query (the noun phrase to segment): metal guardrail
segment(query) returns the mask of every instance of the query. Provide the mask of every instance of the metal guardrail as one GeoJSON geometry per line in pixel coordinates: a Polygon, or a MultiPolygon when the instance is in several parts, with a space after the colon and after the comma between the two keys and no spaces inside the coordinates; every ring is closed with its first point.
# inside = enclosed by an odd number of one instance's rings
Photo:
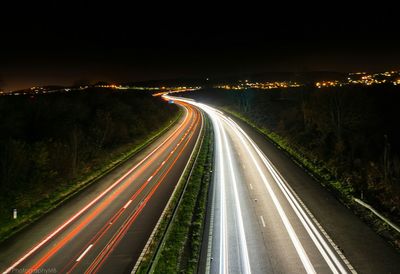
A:
{"type": "Polygon", "coordinates": [[[393,223],[388,219],[382,215],[376,210],[371,206],[368,204],[357,198],[353,198],[353,200],[362,206],[368,209],[383,221],[390,226],[399,233],[400,233],[400,228],[393,223]]]}
{"type": "MultiPolygon", "coordinates": [[[[160,255],[161,246],[162,247],[163,247],[165,243],[167,236],[168,235],[171,228],[171,225],[176,216],[179,207],[181,203],[187,187],[191,177],[192,177],[193,171],[195,167],[198,160],[198,157],[201,151],[201,148],[203,144],[205,136],[205,133],[201,132],[201,139],[200,143],[196,144],[197,145],[196,150],[198,149],[196,157],[194,160],[189,173],[186,179],[184,187],[181,193],[180,194],[179,199],[173,211],[173,213],[168,223],[159,245],[158,246],[151,261],[151,266],[148,272],[149,273],[154,273],[154,268],[157,262],[160,255]]],[[[204,123],[202,123],[201,131],[203,131],[203,129],[204,123]]]]}
{"type": "MultiPolygon", "coordinates": [[[[205,134],[203,133],[204,123],[203,119],[198,139],[196,141],[195,148],[192,153],[188,162],[182,174],[181,180],[186,172],[187,168],[192,160],[195,152],[197,152],[196,158],[193,161],[189,174],[184,183],[185,184],[180,194],[179,199],[173,210],[173,213],[169,220],[162,237],[150,261],[150,265],[148,269],[147,268],[147,273],[153,273],[155,264],[158,260],[159,253],[162,246],[164,245],[166,237],[169,231],[172,221],[175,217],[178,208],[181,203],[182,198],[188,184],[188,182],[191,176],[200,153],[200,149],[203,143],[205,134]]],[[[159,226],[164,218],[166,212],[169,208],[169,205],[175,195],[175,192],[178,188],[181,183],[182,182],[178,182],[175,190],[167,204],[148,241],[140,257],[131,272],[132,274],[136,273],[139,268],[145,254],[147,253],[151,243],[157,231],[159,226]]]]}

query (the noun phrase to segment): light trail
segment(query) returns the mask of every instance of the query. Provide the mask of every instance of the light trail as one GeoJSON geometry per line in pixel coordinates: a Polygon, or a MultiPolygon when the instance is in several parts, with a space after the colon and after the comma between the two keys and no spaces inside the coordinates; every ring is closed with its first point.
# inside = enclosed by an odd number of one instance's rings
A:
{"type": "Polygon", "coordinates": [[[222,127],[220,119],[211,112],[207,107],[201,108],[210,116],[214,126],[216,138],[215,137],[216,147],[218,152],[216,156],[218,165],[216,169],[218,173],[220,192],[220,216],[221,226],[220,231],[219,258],[219,273],[229,273],[228,240],[227,217],[226,194],[227,190],[225,172],[224,152],[226,152],[228,160],[228,168],[233,189],[234,202],[235,212],[238,220],[239,240],[240,246],[238,251],[240,252],[241,256],[242,273],[251,273],[250,263],[243,221],[242,213],[240,205],[239,196],[237,188],[236,175],[234,170],[232,157],[230,152],[229,145],[226,134],[222,127]]]}
{"type": "Polygon", "coordinates": [[[297,200],[293,195],[294,191],[289,189],[286,183],[283,182],[282,176],[278,173],[276,169],[257,146],[254,142],[235,122],[230,119],[229,120],[225,118],[237,131],[242,134],[237,136],[243,135],[252,146],[267,168],[277,183],[282,192],[285,196],[294,211],[306,230],[310,237],[329,266],[333,273],[347,273],[348,271],[344,268],[342,264],[338,259],[324,238],[315,226],[311,219],[305,212],[302,207],[297,200]]]}
{"type": "Polygon", "coordinates": [[[229,266],[228,257],[227,227],[226,212],[226,200],[225,195],[226,191],[224,165],[222,139],[218,122],[215,118],[211,116],[212,121],[214,125],[215,132],[215,136],[216,147],[218,151],[216,156],[217,160],[217,167],[214,169],[218,174],[220,190],[220,218],[221,224],[220,235],[219,250],[220,248],[219,257],[219,273],[228,273],[229,266]]]}
{"type": "Polygon", "coordinates": [[[243,137],[239,134],[237,134],[252,160],[261,178],[264,183],[267,190],[273,202],[286,229],[300,259],[307,273],[311,274],[316,272],[308,256],[287,216],[267,179],[254,155],[250,150],[248,145],[244,141],[243,137]]]}
{"type": "MultiPolygon", "coordinates": [[[[229,170],[231,175],[232,184],[234,192],[235,207],[236,211],[237,221],[239,225],[240,250],[243,268],[243,273],[251,273],[250,263],[249,258],[247,245],[244,227],[242,214],[237,187],[237,183],[236,176],[233,166],[233,162],[228,141],[226,136],[226,132],[222,129],[222,133],[224,144],[225,150],[227,153],[228,162],[229,166],[229,170]]],[[[218,120],[218,125],[222,128],[221,122],[222,121],[218,120]]]]}
{"type": "MultiPolygon", "coordinates": [[[[186,101],[204,110],[210,117],[213,121],[214,129],[216,133],[216,155],[220,162],[224,151],[226,156],[225,160],[228,164],[232,175],[232,160],[230,154],[230,148],[227,143],[225,127],[230,128],[234,134],[240,141],[247,154],[250,158],[263,184],[275,207],[302,264],[307,273],[317,273],[307,253],[277,196],[274,189],[272,188],[271,183],[276,184],[279,190],[283,195],[284,199],[290,206],[298,220],[304,228],[306,233],[309,237],[332,273],[357,273],[337,247],[326,232],[321,226],[294,191],[287,183],[282,176],[249,136],[231,119],[227,117],[220,111],[201,103],[186,101]],[[224,148],[220,149],[223,145],[219,140],[219,135],[224,136],[224,148]],[[265,168],[271,176],[273,180],[271,181],[266,177],[265,168]]],[[[240,203],[237,209],[236,207],[239,226],[241,217],[238,213],[238,208],[240,213],[240,203]]],[[[263,227],[265,227],[265,221],[263,216],[259,216],[263,227]]],[[[232,185],[236,186],[236,180],[232,179],[232,185]]],[[[221,192],[226,191],[226,188],[221,188],[221,192]]],[[[174,100],[184,100],[186,99],[174,98],[174,100]]],[[[251,190],[253,190],[253,185],[249,184],[251,190]]],[[[221,186],[223,183],[220,175],[220,177],[221,186]]],[[[232,178],[235,178],[234,173],[232,178]]],[[[221,197],[226,197],[221,194],[221,197]]],[[[220,274],[222,272],[220,267],[220,274]]]]}
{"type": "MultiPolygon", "coordinates": [[[[116,198],[123,191],[130,185],[126,182],[125,187],[121,187],[110,196],[101,203],[93,212],[82,221],[66,236],[54,246],[37,262],[30,268],[33,270],[37,270],[41,266],[51,257],[57,252],[78,233],[92,220],[116,198]]],[[[99,241],[102,236],[111,228],[110,224],[112,224],[122,215],[124,208],[121,208],[115,215],[111,222],[106,222],[105,226],[99,231],[94,238],[97,238],[95,242],[99,241]]],[[[152,178],[159,172],[163,165],[160,165],[146,181],[141,186],[135,193],[131,198],[131,200],[135,200],[138,196],[145,188],[149,183],[152,178]]],[[[166,159],[167,160],[172,156],[173,152],[177,149],[180,144],[191,131],[193,127],[199,119],[196,118],[191,125],[175,147],[171,152],[166,159]]]]}
{"type": "MultiPolygon", "coordinates": [[[[94,206],[101,199],[115,188],[118,186],[119,188],[116,192],[112,194],[111,197],[115,197],[115,193],[120,193],[133,180],[123,181],[135,171],[139,169],[138,173],[140,173],[152,163],[157,157],[159,155],[165,151],[168,147],[181,133],[185,127],[189,122],[194,112],[189,111],[187,107],[183,106],[185,111],[185,115],[183,120],[181,124],[154,149],[149,153],[140,161],[136,165],[130,169],[110,186],[97,196],[90,202],[71,217],[61,225],[32,248],[3,272],[4,273],[10,273],[17,267],[32,255],[43,247],[51,240],[70,225],[84,213],[94,206]],[[148,161],[152,156],[153,158],[150,162],[148,161]],[[120,183],[125,182],[122,184],[120,183]]],[[[82,227],[79,224],[78,227],[82,227]]],[[[111,223],[114,221],[110,221],[111,223]]]]}
{"type": "MultiPolygon", "coordinates": [[[[107,244],[85,272],[86,273],[96,273],[107,258],[118,244],[139,215],[166,177],[172,169],[184,151],[187,146],[194,135],[194,131],[190,130],[193,128],[189,128],[188,132],[185,135],[181,140],[181,141],[185,140],[185,136],[189,136],[174,160],[167,170],[163,173],[161,178],[157,182],[157,183],[151,190],[135,212],[132,217],[127,219],[124,224],[107,244]]],[[[181,143],[178,143],[173,152],[177,149],[181,143]]],[[[196,119],[194,124],[198,125],[198,119],[196,119]]]]}

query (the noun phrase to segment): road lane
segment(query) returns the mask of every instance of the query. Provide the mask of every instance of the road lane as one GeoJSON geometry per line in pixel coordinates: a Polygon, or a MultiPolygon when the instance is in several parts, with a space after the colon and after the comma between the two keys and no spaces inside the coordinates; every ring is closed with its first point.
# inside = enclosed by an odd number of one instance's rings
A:
{"type": "Polygon", "coordinates": [[[367,225],[360,220],[352,211],[346,207],[339,201],[324,187],[317,182],[307,173],[297,165],[284,153],[270,142],[260,133],[255,130],[250,126],[238,119],[231,117],[254,141],[268,158],[284,177],[296,194],[301,197],[302,201],[311,212],[314,217],[321,226],[320,230],[326,231],[329,237],[333,239],[339,252],[344,254],[354,267],[360,273],[397,273],[400,268],[400,254],[380,236],[367,225]]]}
{"type": "Polygon", "coordinates": [[[350,263],[338,249],[329,236],[316,220],[308,209],[275,168],[246,133],[234,122],[219,111],[202,104],[187,101],[202,109],[210,116],[215,130],[216,162],[214,175],[213,220],[212,243],[210,256],[210,273],[356,273],[350,263]]]}
{"type": "Polygon", "coordinates": [[[128,272],[138,257],[169,198],[185,166],[199,134],[202,121],[201,113],[192,107],[185,104],[181,104],[185,109],[185,117],[178,127],[141,161],[121,176],[107,188],[77,212],[73,212],[64,222],[28,251],[18,254],[12,250],[13,244],[0,250],[0,254],[7,254],[7,257],[15,257],[14,264],[10,261],[1,263],[2,266],[9,264],[5,272],[17,269],[31,270],[54,269],[61,273],[70,272],[79,273],[86,272],[96,272],[111,273],[105,268],[110,260],[114,272],[128,272]],[[129,246],[123,243],[130,242],[129,246]]]}

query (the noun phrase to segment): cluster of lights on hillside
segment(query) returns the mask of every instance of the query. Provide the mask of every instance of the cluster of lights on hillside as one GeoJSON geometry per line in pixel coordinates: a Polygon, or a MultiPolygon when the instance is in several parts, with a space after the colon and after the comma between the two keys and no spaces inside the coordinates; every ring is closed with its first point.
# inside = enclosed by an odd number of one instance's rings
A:
{"type": "Polygon", "coordinates": [[[349,73],[346,81],[322,81],[315,83],[315,86],[319,88],[328,87],[342,86],[347,85],[364,85],[371,86],[369,85],[387,84],[400,85],[400,71],[388,71],[384,72],[374,73],[359,72],[349,73]]]}
{"type": "MultiPolygon", "coordinates": [[[[82,91],[92,87],[103,88],[118,90],[139,90],[152,92],[154,96],[159,96],[168,93],[175,93],[199,90],[202,86],[174,86],[170,87],[162,86],[134,86],[115,84],[98,84],[94,85],[87,85],[75,87],[33,87],[28,89],[16,91],[0,91],[0,95],[28,95],[43,94],[59,92],[82,91]]],[[[384,72],[373,73],[361,72],[357,72],[349,73],[346,79],[341,81],[337,80],[327,80],[315,82],[314,85],[318,88],[340,87],[347,85],[369,85],[390,84],[400,86],[400,71],[388,71],[384,72]]],[[[214,85],[214,88],[229,90],[244,90],[251,89],[266,90],[282,88],[294,88],[303,86],[305,84],[291,81],[278,81],[254,82],[247,80],[240,80],[236,83],[214,85]]]]}
{"type": "Polygon", "coordinates": [[[88,86],[80,86],[78,87],[68,88],[60,87],[54,88],[56,87],[30,87],[32,88],[16,91],[8,91],[0,92],[0,95],[35,95],[46,94],[64,92],[68,92],[74,90],[84,90],[88,88],[88,86]]]}
{"type": "Polygon", "coordinates": [[[218,85],[214,86],[215,88],[231,90],[243,90],[251,88],[254,89],[271,89],[282,88],[299,87],[302,85],[300,84],[295,82],[289,81],[284,81],[262,82],[251,82],[247,80],[243,81],[239,81],[239,83],[235,84],[228,84],[218,85]]]}
{"type": "Polygon", "coordinates": [[[11,92],[0,92],[0,95],[35,95],[53,93],[59,92],[82,91],[92,87],[101,88],[111,89],[116,90],[139,90],[143,91],[156,92],[156,93],[152,95],[162,95],[166,93],[171,93],[191,91],[197,90],[203,88],[198,86],[192,87],[187,86],[159,87],[153,87],[131,86],[126,86],[114,84],[99,84],[101,85],[72,87],[64,88],[65,87],[60,88],[38,87],[33,87],[28,89],[11,92]]]}
{"type": "Polygon", "coordinates": [[[326,81],[316,82],[315,85],[317,88],[328,87],[342,86],[345,84],[335,80],[332,81],[326,81]]]}

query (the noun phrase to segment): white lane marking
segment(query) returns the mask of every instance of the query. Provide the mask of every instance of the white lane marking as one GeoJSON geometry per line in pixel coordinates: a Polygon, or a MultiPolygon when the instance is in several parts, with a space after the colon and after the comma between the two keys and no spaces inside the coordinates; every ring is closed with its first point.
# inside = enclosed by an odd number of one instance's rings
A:
{"type": "Polygon", "coordinates": [[[237,129],[232,126],[232,127],[240,139],[246,149],[252,160],[266,188],[271,198],[286,229],[298,255],[307,273],[316,273],[316,272],[298,237],[281,205],[272,188],[267,179],[262,171],[260,166],[255,158],[248,145],[243,138],[241,134],[238,134],[237,129]]]}
{"type": "MultiPolygon", "coordinates": [[[[270,172],[274,179],[296,214],[308,233],[310,237],[331,269],[335,273],[347,273],[343,266],[339,261],[325,240],[316,228],[303,209],[304,208],[315,221],[316,221],[312,214],[301,201],[299,197],[295,193],[293,189],[289,190],[288,188],[288,184],[283,182],[283,177],[278,173],[276,169],[268,159],[250,138],[236,123],[232,121],[231,124],[234,124],[235,128],[237,128],[248,141],[252,146],[264,163],[264,164],[270,172]],[[299,204],[298,200],[304,206],[302,208],[299,204]],[[293,198],[293,193],[296,195],[297,199],[293,198]]],[[[328,240],[333,248],[337,247],[336,246],[331,239],[324,230],[320,230],[323,234],[329,237],[328,240]]],[[[352,273],[356,273],[355,269],[351,265],[350,263],[346,263],[347,259],[344,262],[352,273]]],[[[318,226],[320,229],[322,228],[318,222],[318,226]]],[[[341,252],[337,255],[342,255],[341,252]]]]}
{"type": "Polygon", "coordinates": [[[263,227],[267,227],[266,226],[263,216],[260,216],[260,217],[263,227]]]}
{"type": "Polygon", "coordinates": [[[88,251],[92,248],[93,244],[89,245],[87,249],[77,258],[76,262],[78,262],[85,256],[88,251]]]}
{"type": "Polygon", "coordinates": [[[237,216],[238,216],[237,220],[239,228],[240,249],[241,253],[241,258],[243,262],[243,266],[244,268],[242,273],[251,273],[251,270],[249,257],[246,238],[241,208],[237,186],[237,182],[236,178],[237,178],[233,164],[231,153],[229,146],[228,140],[226,134],[226,128],[225,130],[221,124],[222,134],[225,146],[225,150],[227,153],[229,168],[231,176],[234,193],[235,207],[237,216]]]}
{"type": "Polygon", "coordinates": [[[252,184],[249,184],[251,190],[253,190],[253,188],[252,184]]]}
{"type": "Polygon", "coordinates": [[[153,175],[151,176],[147,179],[147,183],[148,182],[153,178],[153,175]]]}
{"type": "Polygon", "coordinates": [[[123,208],[126,209],[132,201],[133,200],[129,200],[124,206],[123,208]]]}
{"type": "Polygon", "coordinates": [[[161,165],[164,165],[166,161],[163,161],[161,165]]]}

